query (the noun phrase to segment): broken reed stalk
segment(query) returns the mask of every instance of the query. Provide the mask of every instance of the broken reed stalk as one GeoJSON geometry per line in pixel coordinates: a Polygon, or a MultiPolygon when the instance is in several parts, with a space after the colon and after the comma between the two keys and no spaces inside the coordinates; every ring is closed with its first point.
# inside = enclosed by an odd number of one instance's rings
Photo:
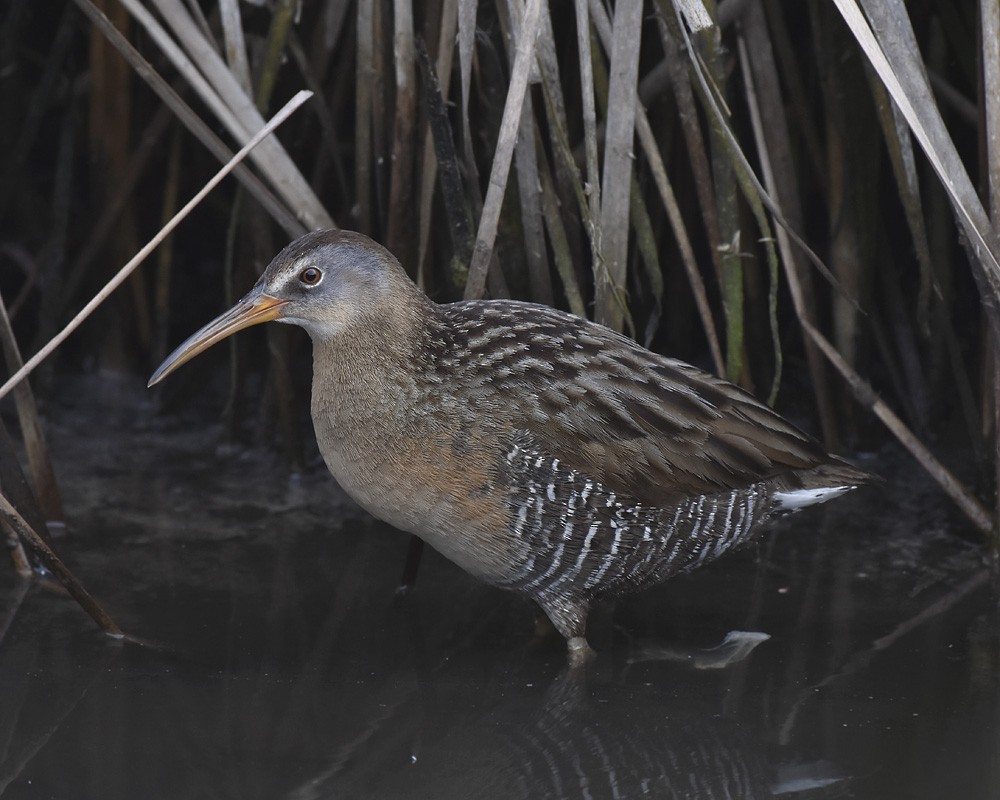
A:
{"type": "Polygon", "coordinates": [[[124,638],[124,633],[89,593],[55,553],[31,527],[2,493],[0,493],[0,512],[8,523],[39,557],[48,570],[54,574],[71,595],[86,612],[102,629],[105,633],[115,638],[124,638]]]}
{"type": "Polygon", "coordinates": [[[258,133],[251,138],[203,187],[194,197],[163,226],[160,230],[84,307],[68,324],[22,367],[13,374],[0,388],[0,399],[7,395],[22,379],[28,375],[54,351],[98,307],[114,292],[148,256],[227,175],[262,141],[266,138],[311,96],[311,92],[302,90],[291,98],[258,133]]]}

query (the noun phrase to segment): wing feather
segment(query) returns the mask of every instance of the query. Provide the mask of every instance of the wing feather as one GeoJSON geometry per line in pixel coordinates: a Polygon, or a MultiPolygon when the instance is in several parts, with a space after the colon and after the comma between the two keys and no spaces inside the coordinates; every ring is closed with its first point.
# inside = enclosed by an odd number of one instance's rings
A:
{"type": "Polygon", "coordinates": [[[454,341],[458,364],[471,376],[482,364],[480,394],[483,402],[493,403],[513,430],[527,430],[542,447],[567,465],[619,492],[661,506],[689,495],[743,487],[765,479],[784,477],[795,487],[797,477],[824,465],[842,466],[845,475],[864,476],[828,454],[820,444],[743,390],[686,364],[651,353],[629,339],[593,323],[546,307],[514,302],[478,302],[443,306],[452,317],[451,329],[468,332],[467,342],[454,341]],[[505,331],[491,338],[490,330],[505,331]],[[495,357],[500,347],[505,358],[495,357]]]}

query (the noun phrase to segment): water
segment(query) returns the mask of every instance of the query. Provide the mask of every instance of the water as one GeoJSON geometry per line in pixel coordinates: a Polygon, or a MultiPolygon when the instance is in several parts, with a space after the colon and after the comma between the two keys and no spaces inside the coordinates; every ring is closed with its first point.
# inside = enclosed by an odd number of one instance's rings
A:
{"type": "Polygon", "coordinates": [[[0,797],[7,798],[495,798],[593,797],[994,798],[1000,794],[1000,634],[996,587],[967,528],[907,458],[890,452],[865,465],[882,472],[888,483],[790,518],[756,546],[593,615],[590,638],[601,654],[583,673],[567,673],[561,639],[534,633],[535,611],[528,601],[479,584],[433,553],[426,554],[413,592],[396,597],[408,541],[354,508],[320,467],[292,479],[270,451],[218,449],[217,404],[186,411],[183,418],[158,416],[138,385],[92,381],[58,394],[76,399],[50,411],[52,444],[70,518],[70,533],[56,543],[67,563],[122,627],[142,643],[113,644],[66,596],[36,584],[26,589],[6,566],[0,572],[0,797]],[[714,649],[734,630],[756,635],[744,648],[714,649]]]}

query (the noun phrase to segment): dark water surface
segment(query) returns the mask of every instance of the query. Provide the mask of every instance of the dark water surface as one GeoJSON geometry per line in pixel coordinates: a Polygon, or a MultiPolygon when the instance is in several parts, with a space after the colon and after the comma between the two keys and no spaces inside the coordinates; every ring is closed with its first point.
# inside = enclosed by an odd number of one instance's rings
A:
{"type": "Polygon", "coordinates": [[[57,544],[65,560],[123,628],[146,644],[113,644],[66,596],[34,584],[27,589],[6,565],[0,567],[0,790],[2,798],[628,798],[640,796],[690,798],[1000,798],[1000,630],[995,583],[962,522],[908,459],[890,453],[865,464],[886,476],[888,484],[789,518],[756,546],[594,615],[590,635],[601,656],[581,674],[567,673],[562,640],[534,633],[535,609],[523,599],[481,585],[433,553],[426,554],[414,591],[396,598],[408,540],[355,508],[320,467],[293,478],[270,451],[219,449],[218,405],[180,418],[155,415],[148,395],[132,384],[89,382],[64,393],[80,399],[51,413],[51,437],[71,529],[57,544]],[[713,650],[734,630],[762,635],[713,650]]]}

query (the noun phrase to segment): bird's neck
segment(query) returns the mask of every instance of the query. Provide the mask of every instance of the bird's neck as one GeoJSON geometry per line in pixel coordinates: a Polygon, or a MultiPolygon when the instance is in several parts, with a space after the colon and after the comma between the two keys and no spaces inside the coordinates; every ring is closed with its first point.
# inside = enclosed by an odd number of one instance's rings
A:
{"type": "Polygon", "coordinates": [[[403,529],[411,529],[411,519],[379,513],[380,505],[414,480],[405,470],[420,460],[412,458],[412,450],[427,439],[427,419],[421,416],[421,409],[426,407],[428,385],[423,356],[429,321],[435,313],[435,306],[426,299],[410,308],[385,309],[334,337],[313,336],[314,368],[312,391],[312,417],[321,453],[334,478],[363,507],[403,529]]]}
{"type": "Polygon", "coordinates": [[[334,336],[313,335],[314,365],[312,406],[314,415],[318,412],[335,419],[357,421],[385,416],[384,425],[400,415],[404,403],[413,397],[419,378],[421,356],[428,334],[428,323],[436,314],[436,306],[414,287],[413,294],[368,309],[365,314],[334,336]]]}

